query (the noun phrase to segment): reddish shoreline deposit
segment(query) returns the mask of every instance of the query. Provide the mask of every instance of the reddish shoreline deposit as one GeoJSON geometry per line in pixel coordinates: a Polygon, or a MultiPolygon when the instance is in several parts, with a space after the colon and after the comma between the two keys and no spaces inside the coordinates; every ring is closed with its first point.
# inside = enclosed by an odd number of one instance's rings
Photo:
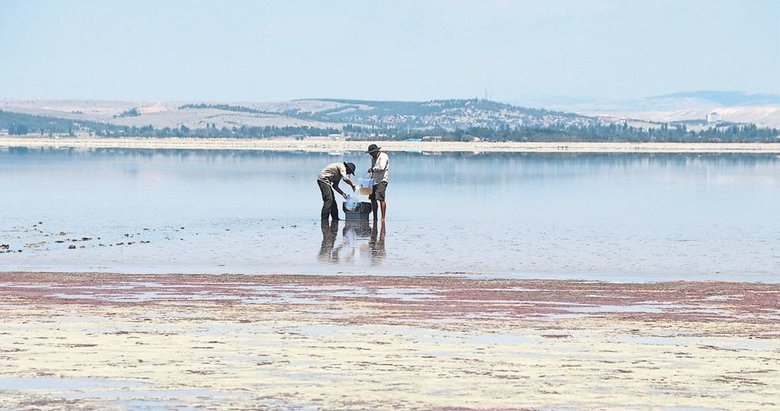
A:
{"type": "Polygon", "coordinates": [[[162,407],[382,409],[531,409],[542,408],[607,409],[686,408],[768,409],[780,407],[780,284],[730,282],[617,283],[556,280],[486,280],[454,276],[428,277],[251,275],[144,275],[69,273],[0,273],[0,318],[0,408],[126,408],[135,405],[162,407]]]}
{"type": "Polygon", "coordinates": [[[243,300],[261,296],[277,306],[302,304],[286,300],[290,296],[312,303],[319,302],[362,302],[393,308],[394,316],[402,312],[406,316],[417,313],[425,317],[460,318],[476,313],[500,313],[516,318],[576,312],[650,320],[668,320],[672,319],[710,321],[736,320],[759,323],[780,321],[780,285],[772,284],[732,282],[698,282],[688,281],[653,283],[620,283],[568,280],[516,280],[502,279],[482,280],[456,276],[432,277],[273,275],[140,275],[88,273],[0,273],[0,294],[45,304],[61,303],[99,305],[164,305],[174,300],[226,306],[246,304],[243,300]],[[661,311],[642,307],[667,306],[661,311]],[[583,311],[582,306],[594,309],[583,311]],[[634,306],[630,313],[624,310],[634,306]],[[163,291],[162,295],[149,295],[163,291]]]}

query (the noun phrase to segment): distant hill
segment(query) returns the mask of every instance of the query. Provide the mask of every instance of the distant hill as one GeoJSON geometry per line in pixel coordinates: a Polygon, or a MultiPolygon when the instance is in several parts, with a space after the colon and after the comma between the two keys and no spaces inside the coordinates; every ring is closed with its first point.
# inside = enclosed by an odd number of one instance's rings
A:
{"type": "MultiPolygon", "coordinates": [[[[254,102],[178,102],[43,100],[1,101],[0,106],[0,133],[120,136],[269,138],[274,137],[303,138],[317,136],[353,139],[415,139],[529,141],[777,141],[777,130],[756,127],[748,121],[732,121],[740,113],[721,110],[715,121],[705,119],[714,103],[696,105],[697,111],[659,118],[657,111],[651,119],[647,112],[619,113],[598,111],[585,115],[565,110],[536,109],[482,99],[454,99],[420,102],[398,101],[377,101],[323,98],[270,103],[254,102]]],[[[693,95],[737,99],[738,95],[697,92],[655,97],[659,100],[676,102],[693,99],[693,95]]],[[[766,111],[771,118],[773,111],[766,111]]]]}
{"type": "Polygon", "coordinates": [[[116,131],[124,127],[92,121],[74,121],[69,119],[54,117],[11,112],[0,110],[0,130],[5,130],[10,134],[14,135],[37,134],[64,134],[73,135],[76,131],[83,130],[98,130],[96,129],[116,131]]]}
{"type": "Polygon", "coordinates": [[[565,112],[526,108],[482,99],[453,100],[436,100],[423,102],[350,100],[346,99],[302,99],[277,103],[240,102],[222,103],[192,102],[179,103],[171,102],[136,102],[46,101],[3,101],[0,110],[31,115],[73,120],[79,122],[98,122],[116,126],[166,128],[204,128],[229,129],[247,127],[302,127],[319,128],[367,127],[385,130],[403,129],[451,131],[473,127],[499,128],[514,127],[540,127],[589,124],[596,125],[599,121],[593,118],[565,112]]]}
{"type": "Polygon", "coordinates": [[[744,106],[774,104],[780,104],[780,95],[764,94],[749,94],[739,91],[693,91],[691,92],[684,92],[648,97],[649,100],[670,99],[697,99],[711,102],[723,106],[744,106]]]}
{"type": "MultiPolygon", "coordinates": [[[[425,102],[377,101],[334,99],[322,99],[318,101],[333,103],[331,108],[317,110],[293,109],[284,110],[283,114],[293,117],[328,122],[342,123],[384,128],[407,128],[450,131],[472,127],[498,128],[503,127],[538,126],[542,127],[554,124],[597,124],[596,120],[588,117],[570,113],[520,107],[498,102],[481,99],[455,100],[434,100],[425,102]]],[[[298,100],[304,103],[308,100],[298,100]]]]}
{"type": "Polygon", "coordinates": [[[635,99],[616,100],[612,99],[575,99],[563,97],[546,98],[540,101],[526,101],[525,104],[541,105],[552,109],[577,113],[587,116],[610,116],[620,118],[636,119],[662,123],[685,121],[689,122],[704,121],[710,113],[716,113],[721,120],[725,122],[755,124],[760,127],[780,128],[780,95],[770,94],[751,94],[740,91],[724,91],[702,90],[667,94],[635,99]]]}

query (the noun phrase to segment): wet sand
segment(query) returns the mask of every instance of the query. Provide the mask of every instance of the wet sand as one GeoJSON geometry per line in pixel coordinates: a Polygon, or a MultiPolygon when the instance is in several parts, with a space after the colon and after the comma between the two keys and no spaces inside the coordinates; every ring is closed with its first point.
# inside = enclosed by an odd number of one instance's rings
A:
{"type": "Polygon", "coordinates": [[[137,275],[38,273],[0,273],[0,409],[230,408],[237,409],[427,409],[450,410],[483,409],[779,409],[780,400],[780,284],[728,282],[617,283],[540,280],[487,280],[457,275],[436,277],[241,275],[137,275]]]}
{"type": "MultiPolygon", "coordinates": [[[[33,136],[29,137],[7,136],[0,136],[0,147],[19,147],[42,148],[46,147],[77,148],[168,149],[239,150],[299,151],[336,153],[350,151],[364,152],[369,142],[320,139],[248,139],[220,138],[148,138],[136,137],[118,138],[64,137],[57,138],[33,136]]],[[[780,153],[780,143],[648,143],[532,142],[447,142],[379,141],[379,145],[386,151],[398,151],[432,153],[455,152],[542,152],[546,153],[561,152],[584,153],[780,153]]]]}

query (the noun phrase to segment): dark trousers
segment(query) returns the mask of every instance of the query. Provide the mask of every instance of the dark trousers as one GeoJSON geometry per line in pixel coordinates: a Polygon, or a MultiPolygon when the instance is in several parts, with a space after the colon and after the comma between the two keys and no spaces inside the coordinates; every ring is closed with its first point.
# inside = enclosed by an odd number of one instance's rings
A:
{"type": "Polygon", "coordinates": [[[334,220],[339,220],[338,209],[334,196],[334,192],[331,186],[328,184],[319,180],[317,180],[322,196],[323,204],[321,211],[321,220],[328,220],[329,215],[334,220]]]}

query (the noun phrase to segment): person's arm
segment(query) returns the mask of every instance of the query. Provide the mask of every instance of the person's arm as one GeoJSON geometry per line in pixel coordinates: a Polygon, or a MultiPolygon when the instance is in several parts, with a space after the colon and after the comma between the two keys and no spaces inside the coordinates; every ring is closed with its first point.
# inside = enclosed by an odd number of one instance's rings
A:
{"type": "MultiPolygon", "coordinates": [[[[355,191],[355,186],[347,176],[346,168],[344,168],[340,167],[341,179],[341,180],[345,181],[348,185],[352,187],[353,191],[355,191]]],[[[346,198],[346,194],[339,188],[338,189],[338,184],[334,184],[334,189],[335,189],[339,192],[346,198]]]]}
{"type": "Polygon", "coordinates": [[[353,192],[356,190],[356,185],[348,178],[343,178],[342,180],[346,182],[352,188],[353,192]]]}
{"type": "Polygon", "coordinates": [[[334,190],[340,194],[345,198],[347,198],[347,194],[341,190],[338,184],[336,184],[332,186],[334,190]]]}

